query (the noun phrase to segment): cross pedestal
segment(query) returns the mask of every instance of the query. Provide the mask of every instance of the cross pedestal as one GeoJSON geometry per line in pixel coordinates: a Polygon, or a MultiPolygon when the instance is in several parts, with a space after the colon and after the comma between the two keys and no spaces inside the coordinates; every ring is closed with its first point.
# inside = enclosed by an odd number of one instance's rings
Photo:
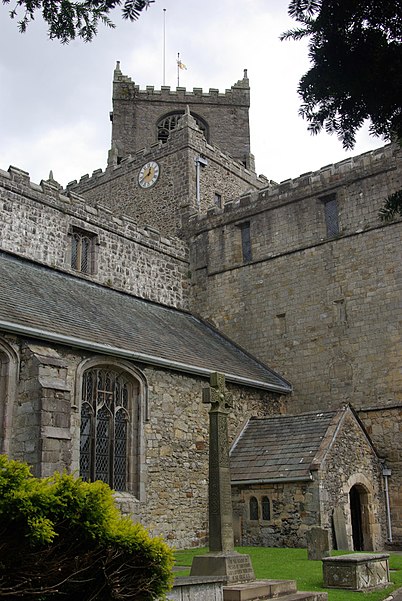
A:
{"type": "Polygon", "coordinates": [[[209,444],[209,554],[194,557],[191,569],[191,576],[222,575],[227,577],[228,583],[234,583],[247,582],[255,579],[250,557],[246,555],[237,553],[234,548],[230,471],[229,458],[229,447],[227,425],[227,417],[232,404],[225,394],[225,378],[223,374],[213,373],[210,380],[210,387],[203,389],[203,402],[212,405],[209,414],[209,429],[210,433],[209,444]]]}

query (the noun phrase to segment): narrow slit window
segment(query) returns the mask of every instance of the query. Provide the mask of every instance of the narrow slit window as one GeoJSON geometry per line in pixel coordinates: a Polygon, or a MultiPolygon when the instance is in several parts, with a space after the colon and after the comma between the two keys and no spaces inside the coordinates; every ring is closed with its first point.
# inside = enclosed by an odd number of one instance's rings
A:
{"type": "Polygon", "coordinates": [[[324,212],[326,228],[327,237],[333,237],[339,234],[338,205],[336,195],[332,194],[321,199],[324,207],[324,212]]]}
{"type": "Polygon", "coordinates": [[[242,251],[243,262],[250,262],[252,259],[251,235],[250,232],[250,222],[245,222],[240,224],[241,237],[242,251]]]}

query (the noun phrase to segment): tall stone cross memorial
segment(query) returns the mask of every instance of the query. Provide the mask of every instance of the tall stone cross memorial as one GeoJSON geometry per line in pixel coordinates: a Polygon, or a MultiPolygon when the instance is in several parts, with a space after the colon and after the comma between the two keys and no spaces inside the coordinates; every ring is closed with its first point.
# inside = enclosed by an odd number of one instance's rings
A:
{"type": "Polygon", "coordinates": [[[246,555],[237,553],[234,549],[234,543],[232,509],[227,417],[232,404],[225,392],[225,375],[216,372],[211,374],[209,388],[204,388],[202,402],[211,405],[209,415],[209,554],[194,557],[191,569],[191,576],[226,576],[228,583],[248,582],[255,579],[250,557],[246,555]]]}

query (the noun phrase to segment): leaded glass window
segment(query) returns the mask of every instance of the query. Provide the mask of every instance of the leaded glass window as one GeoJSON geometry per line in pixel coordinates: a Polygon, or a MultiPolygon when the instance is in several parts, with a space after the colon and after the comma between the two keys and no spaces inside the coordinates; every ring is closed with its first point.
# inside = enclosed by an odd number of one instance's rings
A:
{"type": "MultiPolygon", "coordinates": [[[[180,118],[184,116],[184,110],[183,112],[175,113],[166,116],[158,122],[157,127],[157,139],[165,143],[167,142],[169,136],[171,131],[177,128],[178,122],[180,118]]],[[[205,138],[207,139],[207,127],[205,123],[199,118],[193,115],[197,125],[203,133],[205,138]]]]}
{"type": "Polygon", "coordinates": [[[338,205],[336,195],[332,194],[321,199],[324,205],[324,211],[326,227],[327,235],[328,237],[332,237],[338,235],[339,233],[338,205]]]}
{"type": "Polygon", "coordinates": [[[130,382],[122,372],[111,368],[93,368],[84,373],[82,385],[82,396],[80,442],[80,474],[84,481],[102,480],[107,483],[115,490],[124,491],[128,489],[128,461],[130,410],[129,406],[130,382]]]}
{"type": "Polygon", "coordinates": [[[271,518],[271,514],[270,501],[268,497],[263,495],[262,500],[262,519],[268,522],[271,518]]]}
{"type": "Polygon", "coordinates": [[[74,229],[72,233],[71,242],[71,267],[77,271],[89,274],[94,272],[94,252],[96,236],[83,230],[74,229]]]}
{"type": "Polygon", "coordinates": [[[259,518],[259,509],[258,502],[257,498],[253,496],[253,497],[250,498],[249,502],[250,520],[258,520],[259,518]]]}

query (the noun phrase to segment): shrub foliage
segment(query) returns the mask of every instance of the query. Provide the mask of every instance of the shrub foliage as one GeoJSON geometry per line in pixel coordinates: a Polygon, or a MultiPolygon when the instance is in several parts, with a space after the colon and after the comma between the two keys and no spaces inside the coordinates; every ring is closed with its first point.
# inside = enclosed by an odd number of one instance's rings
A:
{"type": "Polygon", "coordinates": [[[87,483],[70,475],[56,473],[52,477],[41,479],[33,477],[27,465],[0,456],[0,598],[45,601],[61,598],[66,601],[140,600],[145,601],[162,598],[171,585],[172,552],[160,538],[151,538],[143,526],[121,515],[114,503],[112,492],[104,482],[87,483]]]}

